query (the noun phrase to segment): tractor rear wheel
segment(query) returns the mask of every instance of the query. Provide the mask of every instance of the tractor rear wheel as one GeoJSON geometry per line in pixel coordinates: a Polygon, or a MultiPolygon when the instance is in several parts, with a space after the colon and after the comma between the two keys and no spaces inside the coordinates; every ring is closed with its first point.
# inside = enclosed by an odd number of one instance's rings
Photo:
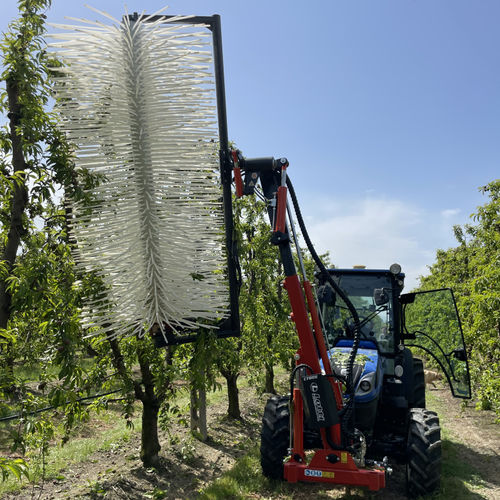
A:
{"type": "Polygon", "coordinates": [[[411,406],[414,408],[425,408],[426,404],[425,389],[426,391],[424,369],[422,360],[414,357],[413,362],[413,401],[411,406]]]}
{"type": "Polygon", "coordinates": [[[409,422],[407,446],[406,481],[408,497],[414,497],[430,494],[438,488],[440,483],[441,457],[441,451],[440,428],[438,416],[435,412],[421,408],[414,408],[409,410],[409,422]]]}
{"type": "Polygon", "coordinates": [[[289,424],[290,426],[289,396],[273,396],[268,401],[265,408],[262,421],[261,442],[260,453],[261,451],[261,465],[263,473],[266,477],[274,479],[283,479],[283,461],[286,456],[289,445],[289,424]]]}

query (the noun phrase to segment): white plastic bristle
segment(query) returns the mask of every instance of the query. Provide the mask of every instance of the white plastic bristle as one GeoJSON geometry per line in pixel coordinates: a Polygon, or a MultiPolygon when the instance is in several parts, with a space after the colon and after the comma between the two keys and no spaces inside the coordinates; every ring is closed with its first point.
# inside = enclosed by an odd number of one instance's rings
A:
{"type": "Polygon", "coordinates": [[[84,4],[85,7],[107,18],[113,22],[118,24],[121,22],[106,12],[104,11],[102,11],[90,5],[86,4],[84,4]]]}
{"type": "Polygon", "coordinates": [[[77,26],[58,25],[58,28],[71,31],[54,35],[53,49],[66,64],[55,83],[57,104],[67,136],[77,148],[76,167],[104,176],[104,181],[88,193],[93,201],[90,206],[73,201],[70,228],[77,242],[76,260],[81,272],[95,272],[103,280],[105,291],[87,300],[83,316],[86,326],[109,336],[142,335],[156,324],[177,330],[194,329],[211,324],[228,316],[229,293],[226,281],[222,197],[215,146],[218,140],[210,33],[193,25],[148,23],[142,18],[133,22],[127,19],[108,26],[100,22],[83,21],[77,26]]]}

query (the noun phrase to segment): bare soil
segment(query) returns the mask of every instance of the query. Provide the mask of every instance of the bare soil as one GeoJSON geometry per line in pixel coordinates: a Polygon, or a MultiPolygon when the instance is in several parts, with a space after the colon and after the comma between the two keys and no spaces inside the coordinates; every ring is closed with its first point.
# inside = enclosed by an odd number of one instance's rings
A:
{"type": "MultiPolygon", "coordinates": [[[[46,482],[3,497],[7,499],[93,499],[97,498],[120,499],[164,498],[169,499],[193,499],[197,497],[199,490],[221,476],[223,472],[231,468],[237,459],[246,453],[250,447],[258,443],[262,412],[267,396],[257,397],[254,388],[242,388],[240,392],[242,421],[230,420],[225,416],[227,403],[222,399],[208,407],[209,440],[204,443],[193,438],[185,425],[176,424],[171,432],[174,437],[174,443],[170,442],[167,435],[161,435],[163,446],[161,467],[154,469],[144,469],[138,457],[140,438],[138,431],[128,442],[119,444],[114,450],[96,452],[87,461],[71,465],[61,472],[61,479],[46,482]]],[[[493,423],[493,415],[488,412],[477,412],[472,407],[462,408],[459,400],[453,399],[445,388],[440,386],[436,389],[431,389],[430,408],[437,411],[440,416],[443,429],[443,468],[448,456],[463,462],[470,477],[464,477],[464,498],[500,500],[500,428],[493,423]]],[[[248,498],[282,498],[306,499],[349,498],[380,498],[392,500],[405,498],[405,475],[404,466],[395,466],[393,475],[388,478],[387,488],[375,494],[341,487],[326,489],[324,485],[316,484],[288,485],[285,495],[253,494],[248,498]]]]}
{"type": "Polygon", "coordinates": [[[495,414],[490,411],[475,411],[473,403],[468,402],[466,407],[460,401],[452,397],[447,386],[439,385],[436,390],[427,388],[427,392],[434,396],[428,406],[438,413],[443,431],[442,442],[449,455],[454,455],[455,460],[463,463],[468,472],[464,479],[476,495],[469,498],[482,498],[494,500],[500,500],[500,425],[495,423],[495,414]]]}

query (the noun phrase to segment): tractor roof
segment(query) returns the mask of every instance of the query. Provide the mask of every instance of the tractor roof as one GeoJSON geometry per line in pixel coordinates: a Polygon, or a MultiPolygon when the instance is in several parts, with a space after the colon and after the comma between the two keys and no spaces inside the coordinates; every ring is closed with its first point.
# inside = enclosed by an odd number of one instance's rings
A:
{"type": "MultiPolygon", "coordinates": [[[[336,268],[331,268],[327,270],[332,274],[343,275],[348,274],[357,275],[361,274],[368,275],[381,275],[379,274],[388,275],[392,275],[389,269],[375,269],[353,268],[342,269],[336,268]]],[[[396,278],[400,279],[404,279],[405,274],[401,272],[401,273],[397,274],[396,278]]]]}

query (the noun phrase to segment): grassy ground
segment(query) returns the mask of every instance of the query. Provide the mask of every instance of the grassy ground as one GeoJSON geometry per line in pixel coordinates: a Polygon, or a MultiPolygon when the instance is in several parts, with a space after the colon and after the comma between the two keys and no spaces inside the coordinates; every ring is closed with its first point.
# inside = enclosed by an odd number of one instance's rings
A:
{"type": "MultiPolygon", "coordinates": [[[[395,466],[395,473],[388,478],[386,489],[374,494],[360,489],[310,484],[290,484],[280,481],[271,481],[262,476],[259,461],[259,435],[262,410],[267,396],[259,397],[243,378],[239,387],[243,417],[241,421],[229,420],[225,415],[227,402],[225,390],[208,394],[209,440],[203,443],[193,437],[185,423],[173,426],[169,431],[175,438],[162,434],[162,466],[155,470],[144,469],[138,458],[140,422],[137,418],[133,431],[127,428],[118,411],[108,411],[80,427],[78,436],[63,447],[54,447],[48,457],[45,483],[42,488],[40,483],[15,493],[22,485],[16,481],[8,481],[0,485],[0,497],[11,499],[25,499],[34,494],[33,498],[53,499],[58,498],[84,499],[107,498],[105,500],[147,498],[222,500],[227,499],[317,499],[322,500],[334,498],[357,499],[374,497],[392,500],[404,498],[404,466],[395,466]]],[[[500,487],[498,450],[500,446],[500,431],[488,414],[475,412],[472,408],[461,408],[460,402],[449,397],[447,389],[428,390],[428,407],[438,412],[441,418],[443,460],[441,489],[428,500],[500,499],[500,487]]],[[[187,392],[181,392],[177,401],[180,407],[187,411],[188,397],[187,392]]],[[[34,468],[34,479],[40,478],[40,472],[34,468]]]]}
{"type": "MultiPolygon", "coordinates": [[[[484,420],[471,409],[462,409],[460,403],[447,395],[447,388],[436,391],[427,391],[427,406],[440,414],[442,431],[442,465],[441,486],[439,491],[424,498],[435,500],[500,499],[499,482],[497,476],[500,464],[498,456],[494,451],[499,442],[498,427],[492,427],[495,431],[491,437],[492,454],[488,455],[485,451],[476,449],[468,443],[470,433],[484,427],[484,420]],[[467,411],[468,418],[464,416],[467,411]]],[[[405,498],[403,491],[404,473],[404,466],[400,466],[396,473],[396,485],[389,477],[387,489],[375,494],[355,488],[350,490],[339,487],[325,487],[321,485],[291,485],[277,481],[271,481],[263,477],[260,470],[258,446],[253,446],[247,455],[238,460],[234,467],[199,493],[202,500],[263,498],[289,499],[306,498],[343,498],[348,499],[378,497],[386,499],[405,498]]]]}
{"type": "Polygon", "coordinates": [[[441,388],[437,391],[427,390],[428,407],[436,411],[440,417],[443,459],[442,464],[442,479],[440,492],[431,498],[438,500],[457,499],[478,499],[483,498],[500,499],[500,478],[498,474],[500,467],[500,461],[498,451],[500,447],[500,426],[494,424],[494,417],[493,412],[477,412],[471,406],[451,397],[447,388],[441,388]]]}
{"type": "MultiPolygon", "coordinates": [[[[92,497],[98,496],[101,484],[118,469],[115,458],[126,456],[126,462],[137,463],[140,443],[141,421],[139,417],[133,420],[133,428],[128,428],[117,405],[111,405],[110,409],[92,415],[88,422],[79,423],[72,432],[72,438],[62,447],[60,443],[61,428],[46,458],[44,472],[39,456],[32,456],[29,462],[31,478],[19,481],[12,476],[0,483],[0,496],[19,494],[22,498],[29,497],[26,487],[36,485],[35,490],[43,488],[47,490],[47,483],[66,483],[88,475],[95,477],[88,481],[89,488],[93,490],[92,497]],[[91,468],[95,469],[95,474],[88,473],[91,468]]],[[[184,417],[181,426],[186,432],[171,431],[167,433],[163,432],[160,438],[163,443],[168,442],[168,446],[163,446],[167,460],[174,456],[176,460],[187,463],[194,462],[201,443],[186,430],[189,411],[189,395],[186,389],[180,389],[176,395],[175,402],[184,417]]],[[[227,393],[225,389],[207,393],[207,403],[209,410],[218,408],[223,415],[227,404],[227,393]]],[[[7,450],[9,445],[9,426],[13,429],[18,423],[4,424],[0,430],[0,446],[7,450]]],[[[254,400],[258,399],[253,388],[246,377],[240,377],[239,382],[240,391],[251,393],[254,400]]],[[[239,453],[248,447],[237,435],[234,444],[239,453]]],[[[214,434],[211,444],[216,447],[218,441],[214,434]]],[[[138,402],[136,414],[140,416],[141,408],[138,402]]],[[[32,373],[27,371],[27,376],[32,373]]]]}
{"type": "MultiPolygon", "coordinates": [[[[140,432],[141,424],[140,419],[134,419],[134,429],[127,427],[124,419],[120,417],[117,411],[109,410],[93,420],[91,428],[87,423],[87,427],[81,426],[82,433],[87,435],[72,439],[63,446],[56,444],[51,447],[45,462],[45,471],[43,472],[40,457],[34,456],[30,461],[30,483],[38,483],[44,474],[46,480],[62,480],[64,476],[63,472],[68,466],[89,460],[94,453],[99,450],[107,450],[118,448],[128,441],[134,432],[140,432]]],[[[27,479],[19,481],[12,477],[0,483],[0,496],[6,493],[18,491],[28,483],[27,479]]]]}

